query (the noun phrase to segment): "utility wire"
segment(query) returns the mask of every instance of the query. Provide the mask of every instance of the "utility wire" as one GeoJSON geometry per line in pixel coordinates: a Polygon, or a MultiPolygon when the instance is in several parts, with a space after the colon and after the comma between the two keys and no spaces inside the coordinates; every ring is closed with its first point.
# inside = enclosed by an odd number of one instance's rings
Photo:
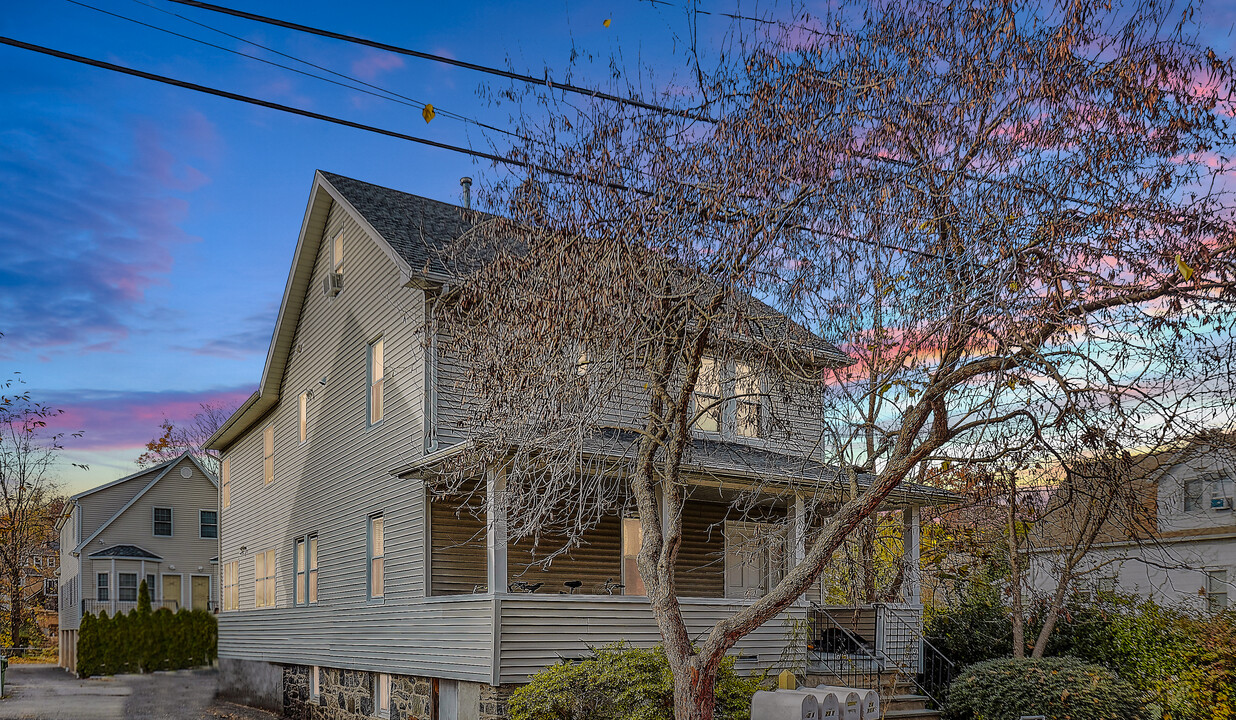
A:
{"type": "Polygon", "coordinates": [[[669,114],[690,119],[715,123],[715,119],[703,113],[668,108],[631,98],[622,97],[565,83],[556,83],[548,77],[538,78],[500,69],[415,50],[303,25],[196,0],[169,0],[176,3],[298,31],[371,47],[389,52],[420,58],[549,88],[669,114]]]}
{"type": "MultiPolygon", "coordinates": [[[[415,99],[383,87],[331,69],[247,39],[212,26],[141,0],[132,0],[136,3],[156,11],[173,17],[271,53],[316,69],[342,79],[362,85],[385,94],[369,93],[397,102],[401,99],[406,102],[402,103],[422,110],[427,104],[415,99]]],[[[481,122],[472,118],[435,106],[435,113],[497,132],[521,138],[517,133],[481,122]]],[[[253,56],[226,48],[222,49],[248,57],[253,56]]],[[[215,47],[219,47],[194,38],[189,39],[215,47]]],[[[171,32],[160,27],[148,26],[166,32],[171,32]]],[[[330,82],[334,82],[327,78],[310,75],[330,82]]],[[[261,58],[254,58],[269,64],[274,64],[261,58]]],[[[293,68],[288,68],[295,72],[302,72],[293,68]]],[[[365,92],[361,88],[351,88],[365,92]]],[[[73,3],[78,0],[66,0],[73,3]]],[[[132,19],[118,15],[125,19],[132,19]]]]}
{"type": "MultiPolygon", "coordinates": [[[[0,44],[7,45],[95,67],[232,100],[378,134],[428,146],[460,153],[502,164],[531,169],[568,178],[577,177],[572,173],[491,153],[414,136],[290,106],[130,68],[25,42],[11,38],[0,36],[0,44]]],[[[629,188],[610,182],[611,187],[624,190],[629,188]]]]}

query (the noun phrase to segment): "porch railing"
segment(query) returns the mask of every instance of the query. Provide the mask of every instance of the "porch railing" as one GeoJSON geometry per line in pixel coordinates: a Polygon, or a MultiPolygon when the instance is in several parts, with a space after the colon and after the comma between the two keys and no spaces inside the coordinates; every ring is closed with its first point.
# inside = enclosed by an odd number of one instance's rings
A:
{"type": "Polygon", "coordinates": [[[813,603],[809,612],[808,673],[823,676],[839,685],[877,689],[886,698],[895,695],[897,686],[911,686],[938,707],[940,690],[952,680],[954,665],[922,636],[920,610],[880,604],[857,609],[849,621],[813,603]],[[874,617],[860,623],[857,613],[874,612],[874,617]],[[915,623],[903,617],[908,609],[916,619],[915,623]]]}
{"type": "MultiPolygon", "coordinates": [[[[102,611],[106,611],[110,615],[126,613],[137,608],[138,601],[117,601],[88,599],[81,599],[82,609],[82,614],[97,614],[102,611]]],[[[151,602],[151,610],[166,608],[174,612],[178,611],[182,605],[178,600],[156,600],[151,602]]]]}

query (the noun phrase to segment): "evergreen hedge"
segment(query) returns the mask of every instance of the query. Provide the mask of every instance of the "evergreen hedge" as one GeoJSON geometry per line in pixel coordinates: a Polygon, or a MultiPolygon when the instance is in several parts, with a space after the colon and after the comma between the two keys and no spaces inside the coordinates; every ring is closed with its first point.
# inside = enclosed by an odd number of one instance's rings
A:
{"type": "Polygon", "coordinates": [[[165,608],[151,612],[145,581],[139,589],[139,606],[134,610],[111,617],[104,611],[96,615],[84,615],[79,630],[77,652],[77,674],[83,677],[121,673],[180,669],[209,664],[215,659],[217,650],[217,625],[215,617],[207,611],[182,609],[175,613],[165,608]]]}
{"type": "Polygon", "coordinates": [[[970,666],[950,687],[947,715],[951,720],[1015,720],[1026,715],[1041,715],[1051,720],[1140,720],[1146,717],[1145,709],[1135,688],[1101,665],[1090,664],[1074,658],[1058,657],[1037,659],[1003,659],[986,661],[970,666]]]}

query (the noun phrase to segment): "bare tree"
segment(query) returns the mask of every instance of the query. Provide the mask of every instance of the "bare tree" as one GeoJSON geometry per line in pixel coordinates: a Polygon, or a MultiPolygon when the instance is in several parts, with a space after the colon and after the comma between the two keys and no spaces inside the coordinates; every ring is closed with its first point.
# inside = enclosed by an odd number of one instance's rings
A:
{"type": "Polygon", "coordinates": [[[466,360],[472,438],[458,477],[484,469],[504,475],[510,537],[559,537],[566,547],[622,502],[632,503],[644,528],[637,563],[674,675],[677,719],[711,719],[716,669],[735,642],[788,607],[813,583],[837,550],[914,471],[968,462],[996,462],[1012,453],[1049,458],[1087,438],[1092,448],[1137,446],[1146,427],[1177,435],[1231,422],[1231,308],[1236,247],[1229,190],[1221,184],[1231,152],[1231,62],[1194,43],[1188,12],[1155,3],[1109,4],[1081,1],[1070,5],[898,2],[843,8],[765,36],[736,32],[711,70],[693,54],[694,93],[677,84],[655,101],[698,104],[676,114],[605,104],[554,107],[542,125],[522,127],[515,158],[528,163],[525,174],[495,182],[488,197],[507,219],[486,216],[442,258],[456,277],[435,308],[447,355],[466,360]],[[788,571],[765,595],[696,638],[689,633],[680,608],[675,560],[684,542],[683,508],[695,490],[689,473],[694,427],[754,396],[769,398],[768,441],[793,450],[796,412],[806,406],[823,426],[815,445],[795,452],[831,463],[838,472],[812,483],[766,468],[744,499],[775,487],[828,498],[788,571]],[[760,368],[763,384],[716,383],[716,363],[760,368]],[[598,437],[628,443],[621,471],[595,460],[598,437]],[[878,351],[878,361],[844,365],[821,337],[855,357],[878,351]]]}
{"type": "Polygon", "coordinates": [[[220,470],[220,458],[218,452],[205,449],[205,443],[235,411],[236,407],[216,402],[204,402],[199,404],[199,410],[187,421],[179,424],[166,417],[161,424],[162,435],[146,443],[145,450],[137,459],[138,466],[144,468],[176,458],[185,452],[190,452],[217,477],[220,470]]]}
{"type": "MultiPolygon", "coordinates": [[[[35,553],[41,551],[53,534],[58,509],[62,507],[57,494],[56,471],[65,434],[48,431],[48,423],[63,412],[33,401],[28,392],[14,392],[15,381],[5,382],[0,395],[0,546],[0,571],[9,606],[10,640],[12,647],[22,647],[22,628],[26,621],[26,595],[22,574],[35,553]]],[[[72,433],[70,437],[80,437],[80,433],[72,433]]]]}

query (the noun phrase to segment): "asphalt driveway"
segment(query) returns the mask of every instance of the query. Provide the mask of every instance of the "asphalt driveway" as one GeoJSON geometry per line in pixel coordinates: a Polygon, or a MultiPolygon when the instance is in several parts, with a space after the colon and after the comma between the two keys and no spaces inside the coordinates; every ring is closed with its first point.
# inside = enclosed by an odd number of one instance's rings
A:
{"type": "Polygon", "coordinates": [[[78,679],[55,665],[16,665],[10,665],[6,675],[5,696],[0,702],[0,720],[30,719],[35,720],[271,720],[277,716],[253,709],[215,701],[217,674],[213,669],[186,670],[145,675],[122,675],[111,678],[78,679]]]}

